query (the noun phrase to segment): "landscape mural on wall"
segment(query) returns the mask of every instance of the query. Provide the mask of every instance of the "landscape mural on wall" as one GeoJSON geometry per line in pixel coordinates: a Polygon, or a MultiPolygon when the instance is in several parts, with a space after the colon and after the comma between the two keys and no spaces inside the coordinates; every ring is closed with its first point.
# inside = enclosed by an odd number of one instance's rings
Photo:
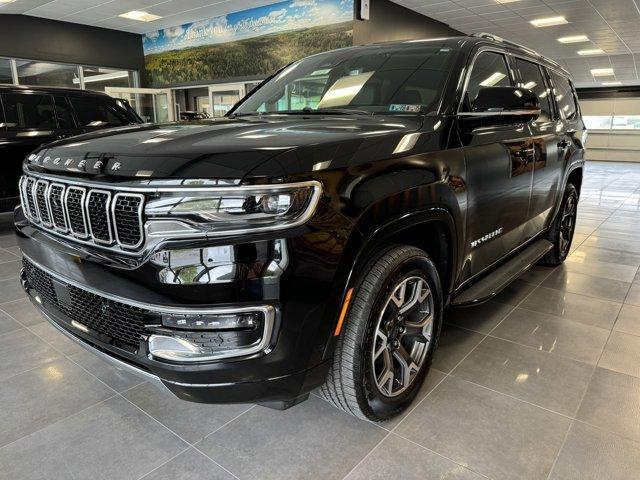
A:
{"type": "Polygon", "coordinates": [[[289,0],[282,2],[143,34],[143,43],[145,58],[145,85],[156,86],[269,74],[291,61],[319,52],[353,45],[353,0],[289,0]]]}

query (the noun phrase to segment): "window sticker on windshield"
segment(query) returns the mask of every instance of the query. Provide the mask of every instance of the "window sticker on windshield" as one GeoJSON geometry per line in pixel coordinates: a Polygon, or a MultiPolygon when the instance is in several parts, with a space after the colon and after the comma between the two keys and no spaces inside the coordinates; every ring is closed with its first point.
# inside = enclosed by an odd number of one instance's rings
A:
{"type": "Polygon", "coordinates": [[[332,70],[330,69],[319,69],[321,70],[316,70],[312,72],[309,76],[313,76],[324,75],[330,72],[332,70]]]}
{"type": "Polygon", "coordinates": [[[389,107],[389,111],[400,112],[420,112],[422,105],[418,104],[390,104],[389,107]]]}

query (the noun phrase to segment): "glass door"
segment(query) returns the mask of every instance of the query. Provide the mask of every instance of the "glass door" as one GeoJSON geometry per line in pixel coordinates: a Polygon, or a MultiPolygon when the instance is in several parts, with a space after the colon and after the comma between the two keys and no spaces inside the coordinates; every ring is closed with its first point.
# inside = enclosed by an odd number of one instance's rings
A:
{"type": "Polygon", "coordinates": [[[104,92],[113,97],[127,100],[131,106],[142,118],[145,122],[156,123],[164,123],[171,122],[176,120],[176,114],[174,110],[175,101],[173,97],[173,92],[168,89],[126,88],[121,87],[106,87],[104,92]]]}
{"type": "Polygon", "coordinates": [[[235,84],[222,84],[209,86],[210,108],[211,110],[210,115],[214,117],[222,117],[241,99],[245,96],[245,83],[237,83],[235,84]]]}

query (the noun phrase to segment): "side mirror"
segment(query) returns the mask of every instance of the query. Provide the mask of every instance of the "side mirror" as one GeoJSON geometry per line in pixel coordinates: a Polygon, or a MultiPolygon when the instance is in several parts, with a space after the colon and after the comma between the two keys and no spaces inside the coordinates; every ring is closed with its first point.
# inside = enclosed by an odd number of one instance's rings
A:
{"type": "Polygon", "coordinates": [[[478,95],[472,104],[470,112],[460,112],[458,116],[463,123],[472,127],[525,123],[536,120],[541,113],[538,96],[532,91],[524,88],[510,87],[485,87],[480,89],[478,95]]]}

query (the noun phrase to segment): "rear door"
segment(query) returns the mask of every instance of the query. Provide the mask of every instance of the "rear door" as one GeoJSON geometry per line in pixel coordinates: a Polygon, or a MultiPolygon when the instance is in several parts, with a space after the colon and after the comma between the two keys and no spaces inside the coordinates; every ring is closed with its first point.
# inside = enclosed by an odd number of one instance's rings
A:
{"type": "Polygon", "coordinates": [[[534,148],[531,167],[533,172],[531,201],[528,209],[527,220],[524,232],[525,240],[531,238],[543,230],[548,223],[552,214],[552,207],[555,203],[559,183],[560,179],[558,175],[558,135],[556,131],[557,125],[554,116],[553,104],[551,100],[551,87],[542,67],[538,64],[526,58],[514,56],[514,65],[518,79],[518,86],[532,90],[539,98],[541,113],[537,120],[528,123],[534,148]]]}
{"type": "Polygon", "coordinates": [[[52,95],[35,92],[14,92],[10,91],[1,95],[5,116],[5,138],[2,143],[0,156],[1,186],[3,199],[2,204],[2,210],[8,210],[17,204],[19,198],[18,181],[22,171],[22,162],[27,155],[41,145],[53,141],[56,137],[57,125],[53,99],[52,95]]]}
{"type": "MultiPolygon", "coordinates": [[[[463,274],[465,279],[479,273],[520,245],[523,240],[523,226],[527,220],[532,178],[532,167],[531,162],[533,145],[528,127],[524,123],[477,128],[470,130],[460,129],[461,140],[464,147],[467,172],[468,198],[466,260],[463,274]]],[[[474,100],[482,87],[503,86],[514,86],[514,81],[504,53],[490,49],[479,52],[472,62],[461,111],[472,111],[474,100]]]]}

